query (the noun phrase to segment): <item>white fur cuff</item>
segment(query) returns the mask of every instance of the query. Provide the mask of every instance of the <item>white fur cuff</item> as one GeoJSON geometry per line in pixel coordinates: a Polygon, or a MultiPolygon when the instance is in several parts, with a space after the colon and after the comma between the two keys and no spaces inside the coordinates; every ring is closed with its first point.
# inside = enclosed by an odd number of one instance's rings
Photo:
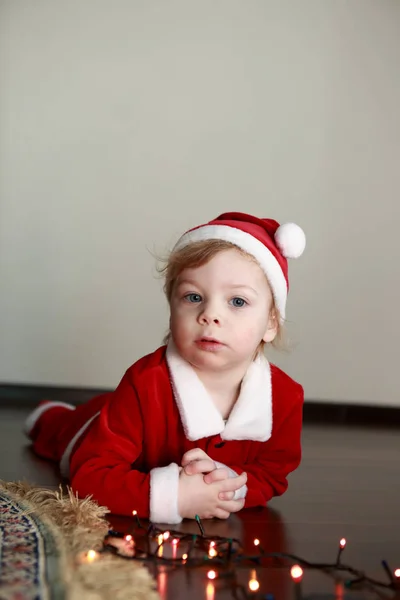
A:
{"type": "Polygon", "coordinates": [[[181,523],[182,519],[178,512],[178,497],[179,475],[179,468],[176,463],[172,463],[166,467],[155,468],[150,471],[150,519],[152,522],[161,523],[176,524],[181,523]]]}
{"type": "MultiPolygon", "coordinates": [[[[235,491],[234,500],[244,499],[246,497],[248,488],[246,484],[242,486],[242,487],[235,491]]],[[[230,479],[231,478],[239,476],[238,475],[235,471],[226,465],[217,461],[214,461],[217,468],[225,468],[228,470],[230,479]]]]}

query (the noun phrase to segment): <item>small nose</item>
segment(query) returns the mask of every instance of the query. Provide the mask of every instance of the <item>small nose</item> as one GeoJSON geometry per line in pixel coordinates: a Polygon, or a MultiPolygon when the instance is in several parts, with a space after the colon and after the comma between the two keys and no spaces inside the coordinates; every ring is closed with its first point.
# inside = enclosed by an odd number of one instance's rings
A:
{"type": "Polygon", "coordinates": [[[207,324],[212,323],[219,324],[220,320],[216,317],[211,317],[205,313],[202,313],[202,315],[200,315],[200,322],[203,324],[207,324]]]}
{"type": "Polygon", "coordinates": [[[209,324],[211,323],[218,324],[220,323],[220,319],[217,313],[217,310],[211,306],[207,304],[204,308],[204,310],[200,313],[199,318],[199,322],[202,324],[209,324]]]}

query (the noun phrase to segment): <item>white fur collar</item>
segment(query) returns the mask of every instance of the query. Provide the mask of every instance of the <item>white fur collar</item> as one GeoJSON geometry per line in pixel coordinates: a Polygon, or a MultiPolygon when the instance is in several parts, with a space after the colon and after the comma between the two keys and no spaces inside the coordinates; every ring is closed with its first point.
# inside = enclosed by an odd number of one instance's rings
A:
{"type": "Polygon", "coordinates": [[[218,434],[225,440],[244,440],[265,441],[270,438],[272,430],[272,393],[270,364],[263,355],[257,357],[255,361],[251,364],[242,382],[239,397],[232,410],[226,425],[203,384],[190,364],[183,360],[171,342],[167,346],[166,357],[170,373],[172,386],[186,437],[192,441],[218,434]]]}

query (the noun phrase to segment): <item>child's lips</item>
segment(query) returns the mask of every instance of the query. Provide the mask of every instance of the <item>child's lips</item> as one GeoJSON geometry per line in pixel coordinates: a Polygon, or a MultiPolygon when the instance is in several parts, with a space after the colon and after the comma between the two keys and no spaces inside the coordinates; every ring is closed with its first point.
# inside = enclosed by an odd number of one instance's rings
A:
{"type": "Polygon", "coordinates": [[[217,350],[225,346],[224,345],[224,344],[218,340],[214,338],[207,337],[203,337],[196,340],[196,345],[202,349],[204,350],[213,351],[217,350]]]}

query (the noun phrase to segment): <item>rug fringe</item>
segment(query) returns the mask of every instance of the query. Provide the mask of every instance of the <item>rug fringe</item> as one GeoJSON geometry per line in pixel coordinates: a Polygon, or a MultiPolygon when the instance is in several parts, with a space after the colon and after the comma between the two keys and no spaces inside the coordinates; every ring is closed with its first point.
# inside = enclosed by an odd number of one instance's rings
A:
{"type": "Polygon", "coordinates": [[[0,486],[17,499],[21,499],[26,507],[25,514],[34,513],[44,520],[51,523],[61,546],[60,550],[64,555],[62,561],[67,590],[67,600],[159,600],[159,596],[155,589],[155,582],[146,569],[138,563],[124,560],[109,554],[100,554],[93,563],[82,562],[82,557],[89,549],[100,550],[105,536],[109,528],[104,516],[110,512],[106,507],[99,506],[91,497],[79,499],[69,486],[64,490],[61,484],[58,489],[39,488],[25,481],[7,482],[0,480],[0,486]]]}

